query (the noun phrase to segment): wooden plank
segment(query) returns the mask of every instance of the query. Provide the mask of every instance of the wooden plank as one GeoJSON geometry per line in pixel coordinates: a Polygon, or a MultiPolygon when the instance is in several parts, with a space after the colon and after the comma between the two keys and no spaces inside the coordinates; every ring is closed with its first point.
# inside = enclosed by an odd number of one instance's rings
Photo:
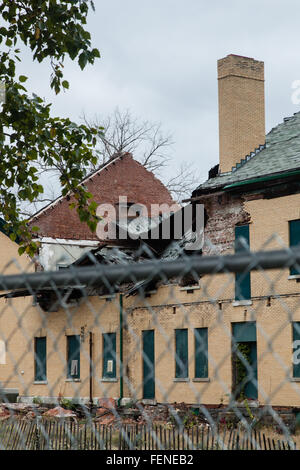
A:
{"type": "Polygon", "coordinates": [[[267,450],[267,446],[266,437],[264,433],[263,434],[263,444],[264,450],[267,450]]]}
{"type": "Polygon", "coordinates": [[[227,449],[226,448],[226,426],[224,426],[224,430],[221,446],[221,450],[227,449]]]}
{"type": "Polygon", "coordinates": [[[233,433],[232,440],[232,444],[231,449],[234,450],[236,442],[236,430],[234,430],[233,433]]]}
{"type": "Polygon", "coordinates": [[[118,428],[118,450],[121,450],[121,427],[123,426],[120,426],[119,430],[118,428]]]}
{"type": "Polygon", "coordinates": [[[4,437],[5,443],[5,449],[10,451],[12,443],[14,434],[14,428],[13,424],[11,420],[9,420],[7,424],[7,428],[6,428],[4,437]]]}
{"type": "Polygon", "coordinates": [[[230,448],[230,446],[232,437],[233,429],[231,428],[230,430],[228,442],[227,447],[228,451],[230,448]]]}
{"type": "Polygon", "coordinates": [[[93,424],[93,445],[92,443],[93,450],[96,450],[97,448],[97,437],[98,433],[97,428],[97,424],[95,421],[93,424]]]}
{"type": "Polygon", "coordinates": [[[238,450],[239,450],[239,437],[240,439],[239,431],[237,431],[236,442],[236,444],[235,449],[238,450]]]}
{"type": "Polygon", "coordinates": [[[215,427],[213,426],[211,430],[212,439],[211,442],[211,447],[212,451],[214,449],[215,435],[215,427]]]}
{"type": "Polygon", "coordinates": [[[204,428],[202,425],[201,434],[201,450],[205,450],[204,447],[204,428]]]}
{"type": "Polygon", "coordinates": [[[24,424],[24,421],[20,421],[16,427],[15,435],[14,450],[18,450],[19,440],[20,442],[20,437],[22,433],[22,429],[24,424]]]}
{"type": "Polygon", "coordinates": [[[262,444],[261,435],[260,431],[258,431],[258,435],[259,443],[260,450],[262,450],[262,444]]]}
{"type": "Polygon", "coordinates": [[[13,426],[13,432],[11,442],[11,450],[16,450],[16,444],[18,436],[18,433],[20,425],[18,422],[14,425],[13,426]]]}
{"type": "Polygon", "coordinates": [[[18,450],[25,450],[25,441],[26,431],[29,423],[24,420],[21,424],[19,431],[19,433],[17,447],[18,450]]]}
{"type": "Polygon", "coordinates": [[[33,425],[33,421],[31,421],[28,426],[26,438],[25,443],[25,450],[30,450],[31,438],[32,431],[33,425]]]}
{"type": "Polygon", "coordinates": [[[278,450],[283,450],[281,448],[281,444],[280,440],[277,440],[278,446],[278,450]]]}
{"type": "Polygon", "coordinates": [[[40,432],[41,446],[41,450],[44,450],[46,446],[47,442],[47,440],[45,436],[46,432],[47,421],[43,423],[41,419],[40,422],[40,432]]]}
{"type": "Polygon", "coordinates": [[[250,434],[250,449],[253,450],[254,450],[253,437],[253,432],[251,429],[250,434]]]}

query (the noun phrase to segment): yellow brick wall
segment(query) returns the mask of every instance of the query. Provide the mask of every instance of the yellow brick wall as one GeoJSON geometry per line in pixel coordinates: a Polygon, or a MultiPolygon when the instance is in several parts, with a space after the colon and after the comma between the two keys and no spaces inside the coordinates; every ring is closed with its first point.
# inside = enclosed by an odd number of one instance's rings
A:
{"type": "MultiPolygon", "coordinates": [[[[289,280],[289,269],[280,272],[252,273],[252,305],[233,306],[234,288],[234,276],[228,274],[201,277],[199,284],[200,288],[189,294],[176,285],[162,286],[148,298],[142,299],[138,296],[124,298],[124,395],[142,399],[143,362],[142,355],[142,330],[155,329],[155,355],[156,399],[160,402],[178,402],[214,404],[228,401],[227,393],[231,392],[232,373],[231,350],[231,330],[233,322],[256,321],[257,327],[259,402],[285,406],[300,406],[300,383],[292,380],[292,321],[300,321],[300,285],[294,280],[289,280]],[[209,381],[194,381],[194,328],[208,327],[209,381]],[[176,328],[187,328],[189,341],[189,382],[174,382],[175,370],[175,332],[176,328]],[[274,282],[274,293],[290,295],[277,298],[266,299],[266,292],[270,293],[270,282],[266,276],[274,282]]],[[[112,396],[116,398],[120,396],[120,368],[117,364],[117,382],[102,382],[103,343],[102,333],[116,332],[117,356],[119,356],[119,296],[109,302],[102,298],[91,297],[76,306],[54,312],[42,312],[38,306],[34,306],[31,297],[1,300],[0,325],[1,336],[7,339],[6,364],[0,364],[0,380],[6,387],[18,388],[23,397],[43,396],[89,397],[89,332],[93,332],[95,373],[93,384],[94,397],[112,396]],[[80,334],[82,338],[81,363],[81,382],[66,381],[66,334],[80,334]],[[47,384],[34,384],[34,337],[47,335],[47,384]]],[[[289,244],[288,221],[299,218],[299,194],[270,200],[253,200],[245,203],[245,209],[251,214],[250,233],[250,245],[253,250],[261,249],[264,242],[276,231],[285,244],[289,244]]],[[[6,238],[2,238],[3,264],[16,253],[17,246],[6,238]]],[[[272,249],[281,247],[275,239],[267,248],[272,249]]],[[[16,258],[26,266],[29,259],[16,258]]]]}
{"type": "Polygon", "coordinates": [[[249,153],[254,151],[258,146],[265,143],[264,79],[264,63],[253,59],[232,55],[230,55],[218,61],[218,84],[219,106],[219,135],[220,157],[220,166],[221,172],[231,171],[232,167],[249,153]]]}

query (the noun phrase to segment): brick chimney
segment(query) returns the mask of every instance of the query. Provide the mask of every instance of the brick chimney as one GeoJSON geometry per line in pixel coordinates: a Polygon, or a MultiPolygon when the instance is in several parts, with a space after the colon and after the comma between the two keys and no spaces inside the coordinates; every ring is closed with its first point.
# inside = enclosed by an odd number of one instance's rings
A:
{"type": "Polygon", "coordinates": [[[261,145],[265,143],[265,115],[264,92],[264,63],[251,58],[231,54],[219,60],[218,61],[218,85],[219,107],[219,136],[220,170],[222,173],[230,171],[241,159],[252,152],[261,145]]]}

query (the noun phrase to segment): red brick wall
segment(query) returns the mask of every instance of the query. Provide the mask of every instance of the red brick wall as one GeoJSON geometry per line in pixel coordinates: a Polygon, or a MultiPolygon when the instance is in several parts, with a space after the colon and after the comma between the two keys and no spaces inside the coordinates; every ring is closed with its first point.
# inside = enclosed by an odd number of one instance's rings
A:
{"type": "MultiPolygon", "coordinates": [[[[95,201],[99,204],[104,203],[116,204],[119,200],[119,196],[127,196],[127,201],[146,205],[150,214],[150,204],[174,204],[170,194],[166,187],[150,172],[145,169],[141,164],[133,159],[131,155],[127,153],[110,164],[98,173],[93,176],[85,183],[88,189],[94,196],[95,201]]],[[[76,211],[77,210],[68,208],[73,199],[68,200],[64,197],[43,211],[31,220],[31,225],[38,226],[40,230],[38,234],[41,237],[48,237],[68,239],[94,240],[98,239],[96,234],[91,232],[86,224],[80,221],[76,211]]]]}
{"type": "Polygon", "coordinates": [[[233,250],[235,238],[235,226],[238,224],[246,224],[250,222],[250,214],[245,211],[243,197],[231,197],[230,194],[225,194],[218,196],[213,196],[202,200],[208,217],[207,223],[205,229],[205,247],[203,251],[204,255],[209,255],[222,254],[228,251],[233,250]]]}

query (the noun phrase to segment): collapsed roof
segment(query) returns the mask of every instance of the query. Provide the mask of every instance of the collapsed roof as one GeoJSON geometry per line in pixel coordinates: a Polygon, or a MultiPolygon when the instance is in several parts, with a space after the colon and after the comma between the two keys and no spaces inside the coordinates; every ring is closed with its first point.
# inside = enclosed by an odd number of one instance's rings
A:
{"type": "MultiPolygon", "coordinates": [[[[87,252],[65,269],[101,264],[110,265],[116,264],[123,265],[134,263],[141,263],[147,260],[155,259],[172,260],[195,253],[194,248],[201,254],[203,238],[203,230],[197,233],[193,231],[193,223],[183,232],[180,238],[175,238],[175,222],[182,213],[181,223],[184,228],[184,214],[187,206],[176,213],[171,214],[168,218],[164,216],[158,217],[154,220],[144,220],[127,222],[117,221],[117,225],[122,231],[123,235],[127,233],[127,238],[116,240],[115,244],[103,244],[87,252]],[[169,222],[169,238],[163,238],[165,222],[169,222]],[[194,249],[189,251],[192,244],[194,249]]],[[[42,287],[33,294],[44,311],[56,311],[62,306],[70,305],[88,296],[111,295],[119,291],[127,295],[146,292],[155,287],[159,281],[148,280],[126,284],[121,281],[111,286],[103,279],[99,279],[99,286],[91,287],[87,284],[83,285],[78,283],[75,278],[73,285],[57,288],[42,287]]],[[[4,293],[0,297],[8,298],[33,295],[32,289],[4,293]]],[[[188,283],[193,285],[199,280],[189,278],[188,283]]],[[[183,286],[185,282],[184,277],[180,281],[183,286]]]]}

